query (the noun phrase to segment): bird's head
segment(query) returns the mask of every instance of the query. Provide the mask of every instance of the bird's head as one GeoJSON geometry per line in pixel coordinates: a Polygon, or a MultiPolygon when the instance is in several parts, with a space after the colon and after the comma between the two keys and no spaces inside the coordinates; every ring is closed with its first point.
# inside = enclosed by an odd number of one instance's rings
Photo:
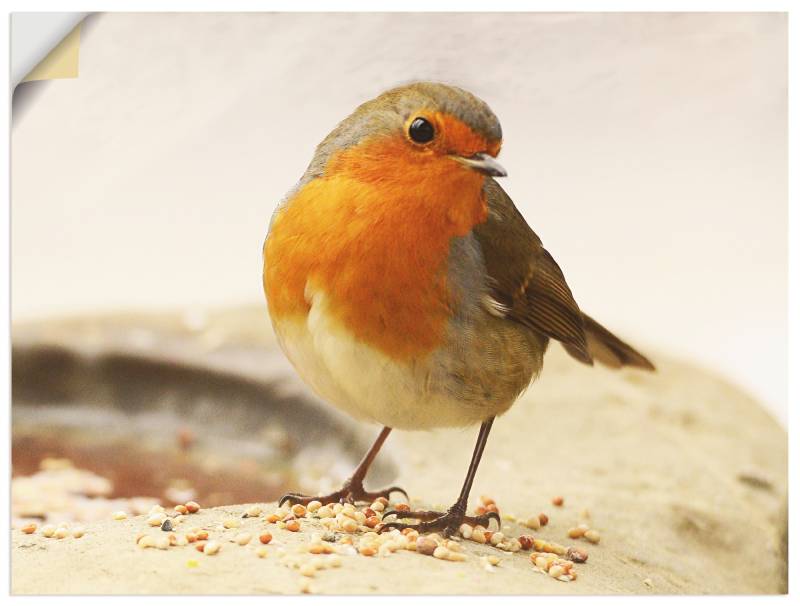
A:
{"type": "Polygon", "coordinates": [[[306,174],[307,178],[338,175],[344,173],[363,181],[374,182],[390,181],[412,183],[451,177],[472,179],[480,186],[485,176],[505,176],[506,172],[495,159],[501,148],[502,133],[499,121],[486,103],[463,89],[439,83],[418,82],[390,90],[360,106],[331,132],[319,146],[306,174]]]}

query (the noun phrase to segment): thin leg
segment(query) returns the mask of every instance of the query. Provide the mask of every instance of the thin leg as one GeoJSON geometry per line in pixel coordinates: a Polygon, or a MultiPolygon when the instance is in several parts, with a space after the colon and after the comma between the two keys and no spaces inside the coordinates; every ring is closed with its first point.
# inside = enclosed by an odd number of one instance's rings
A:
{"type": "Polygon", "coordinates": [[[430,511],[405,512],[391,511],[384,513],[384,519],[389,515],[394,515],[397,519],[410,518],[422,520],[417,524],[407,524],[399,522],[386,522],[380,530],[394,528],[414,528],[421,532],[442,531],[448,536],[454,534],[462,523],[487,526],[490,520],[494,518],[499,528],[500,524],[499,515],[494,512],[475,517],[466,516],[468,497],[494,420],[494,416],[481,425],[477,441],[462,489],[457,501],[446,513],[430,511]]]}
{"type": "Polygon", "coordinates": [[[384,427],[372,446],[364,456],[350,478],[346,481],[341,489],[328,495],[316,496],[310,496],[293,493],[285,494],[280,501],[280,505],[288,501],[295,503],[307,504],[315,499],[325,504],[337,502],[348,502],[367,501],[371,502],[380,497],[388,498],[392,492],[401,492],[408,500],[408,495],[401,487],[393,486],[384,490],[373,492],[366,491],[363,486],[363,481],[370,467],[392,429],[388,427],[384,427]]]}

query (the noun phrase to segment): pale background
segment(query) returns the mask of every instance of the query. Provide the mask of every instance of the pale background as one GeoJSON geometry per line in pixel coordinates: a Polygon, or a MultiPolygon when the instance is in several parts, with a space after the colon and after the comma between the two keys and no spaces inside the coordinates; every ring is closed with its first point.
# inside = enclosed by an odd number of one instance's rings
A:
{"type": "Polygon", "coordinates": [[[14,321],[69,313],[218,306],[261,302],[260,250],[272,209],[304,171],[316,144],[359,103],[396,84],[421,77],[462,85],[487,101],[502,121],[506,141],[500,159],[510,174],[502,183],[561,266],[580,306],[609,327],[647,350],[684,356],[716,370],[755,394],[786,424],[787,286],[787,45],[785,16],[778,14],[391,14],[376,15],[252,14],[103,14],[91,16],[82,29],[79,79],[42,83],[15,114],[12,135],[12,308],[14,321]]]}

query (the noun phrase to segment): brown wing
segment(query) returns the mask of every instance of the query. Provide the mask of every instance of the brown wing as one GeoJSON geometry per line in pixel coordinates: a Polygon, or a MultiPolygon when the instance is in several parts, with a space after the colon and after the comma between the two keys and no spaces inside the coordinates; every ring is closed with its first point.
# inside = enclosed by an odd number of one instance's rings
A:
{"type": "Polygon", "coordinates": [[[558,265],[526,222],[509,197],[493,179],[487,179],[485,188],[489,207],[489,216],[486,222],[476,227],[473,231],[481,246],[489,276],[492,295],[508,318],[561,343],[570,354],[581,362],[592,365],[594,359],[613,367],[629,365],[652,369],[652,364],[644,357],[593,320],[581,312],[558,265]]]}

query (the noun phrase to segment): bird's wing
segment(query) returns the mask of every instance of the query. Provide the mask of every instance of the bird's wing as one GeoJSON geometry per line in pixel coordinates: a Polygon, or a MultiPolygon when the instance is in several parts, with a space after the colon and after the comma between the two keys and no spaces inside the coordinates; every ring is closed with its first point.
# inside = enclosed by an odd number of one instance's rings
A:
{"type": "Polygon", "coordinates": [[[561,343],[570,354],[581,362],[592,365],[595,360],[612,367],[630,365],[653,369],[652,364],[647,359],[593,320],[581,312],[558,265],[526,222],[509,197],[494,179],[487,178],[485,188],[489,209],[488,221],[475,227],[473,232],[481,247],[489,278],[494,313],[500,311],[508,318],[561,343]]]}

